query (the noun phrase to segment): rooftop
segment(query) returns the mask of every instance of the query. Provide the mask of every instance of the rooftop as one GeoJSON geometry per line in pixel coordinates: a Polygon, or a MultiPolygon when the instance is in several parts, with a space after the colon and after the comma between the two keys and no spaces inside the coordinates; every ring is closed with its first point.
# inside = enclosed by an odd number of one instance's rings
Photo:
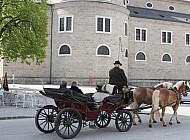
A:
{"type": "Polygon", "coordinates": [[[142,8],[138,7],[128,6],[128,8],[130,12],[130,17],[136,17],[150,19],[162,20],[166,21],[181,22],[190,24],[190,14],[186,14],[173,12],[167,11],[163,11],[152,9],[142,8]]]}

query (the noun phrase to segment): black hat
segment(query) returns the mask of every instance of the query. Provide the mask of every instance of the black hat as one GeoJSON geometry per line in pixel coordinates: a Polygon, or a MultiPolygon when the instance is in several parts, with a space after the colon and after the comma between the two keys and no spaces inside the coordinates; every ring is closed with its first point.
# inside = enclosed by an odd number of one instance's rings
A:
{"type": "Polygon", "coordinates": [[[121,66],[123,65],[119,62],[121,61],[115,61],[114,66],[116,64],[120,64],[121,66]]]}

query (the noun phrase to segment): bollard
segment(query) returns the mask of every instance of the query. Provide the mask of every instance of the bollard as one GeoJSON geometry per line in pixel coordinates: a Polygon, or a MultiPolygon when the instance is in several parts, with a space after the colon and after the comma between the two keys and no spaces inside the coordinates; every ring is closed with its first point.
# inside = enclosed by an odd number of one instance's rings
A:
{"type": "Polygon", "coordinates": [[[89,80],[91,86],[92,84],[92,76],[90,76],[90,82],[89,80]]]}

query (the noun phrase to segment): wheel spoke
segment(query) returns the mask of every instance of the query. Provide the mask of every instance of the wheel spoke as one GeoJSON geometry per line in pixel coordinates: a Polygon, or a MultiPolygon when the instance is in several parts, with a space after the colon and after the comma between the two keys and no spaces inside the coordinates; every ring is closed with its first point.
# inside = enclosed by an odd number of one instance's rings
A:
{"type": "Polygon", "coordinates": [[[70,133],[69,128],[70,127],[67,127],[68,131],[68,137],[69,135],[69,131],[70,133]]]}
{"type": "Polygon", "coordinates": [[[38,125],[40,125],[44,124],[46,121],[47,120],[43,121],[43,122],[38,125]]]}
{"type": "Polygon", "coordinates": [[[39,118],[38,120],[43,121],[41,120],[46,120],[46,118],[39,118]]]}
{"type": "Polygon", "coordinates": [[[50,125],[53,130],[54,127],[51,122],[50,124],[50,125]]]}
{"type": "Polygon", "coordinates": [[[58,130],[62,131],[65,127],[64,125],[63,127],[58,130]]]}
{"type": "Polygon", "coordinates": [[[65,127],[65,129],[63,133],[62,134],[64,135],[66,133],[67,127],[65,127]]]}
{"type": "Polygon", "coordinates": [[[47,123],[48,122],[46,122],[43,128],[44,129],[46,127],[47,123]]]}
{"type": "Polygon", "coordinates": [[[41,112],[39,115],[41,115],[43,117],[47,117],[47,114],[41,112]]]}
{"type": "Polygon", "coordinates": [[[71,126],[77,129],[78,127],[72,124],[71,126]]]}
{"type": "Polygon", "coordinates": [[[74,133],[74,131],[71,126],[68,127],[71,129],[72,133],[74,133]]]}

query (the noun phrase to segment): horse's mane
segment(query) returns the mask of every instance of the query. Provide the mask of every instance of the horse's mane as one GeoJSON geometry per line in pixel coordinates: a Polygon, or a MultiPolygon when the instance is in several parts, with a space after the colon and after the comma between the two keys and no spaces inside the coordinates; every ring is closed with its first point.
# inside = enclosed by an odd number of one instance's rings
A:
{"type": "Polygon", "coordinates": [[[160,83],[156,85],[153,87],[156,88],[162,85],[164,83],[160,83]]]}
{"type": "MultiPolygon", "coordinates": [[[[177,88],[178,91],[179,89],[179,87],[184,83],[186,82],[184,81],[178,81],[174,86],[173,84],[173,88],[177,88]]],[[[188,82],[187,81],[187,83],[188,83],[188,82]]]]}
{"type": "Polygon", "coordinates": [[[173,85],[173,83],[169,82],[164,82],[160,83],[154,86],[154,88],[156,88],[162,85],[164,86],[162,87],[168,88],[168,89],[172,87],[173,85]]]}

